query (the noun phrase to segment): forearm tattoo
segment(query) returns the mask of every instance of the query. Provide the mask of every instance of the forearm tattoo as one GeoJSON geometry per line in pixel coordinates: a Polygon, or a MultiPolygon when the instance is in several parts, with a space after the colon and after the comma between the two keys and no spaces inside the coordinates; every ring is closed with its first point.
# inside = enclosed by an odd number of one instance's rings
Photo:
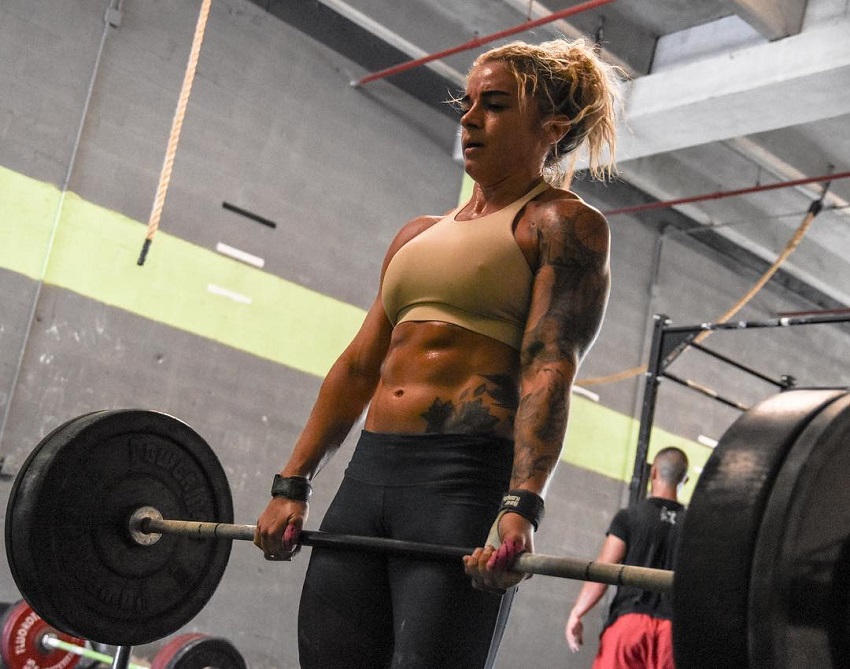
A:
{"type": "Polygon", "coordinates": [[[518,405],[518,390],[515,379],[507,375],[482,375],[484,381],[474,388],[463,391],[459,397],[456,404],[450,400],[435,399],[431,406],[421,415],[426,422],[426,433],[478,434],[494,432],[499,422],[505,419],[505,412],[494,412],[496,408],[507,410],[510,420],[518,405]]]}
{"type": "Polygon", "coordinates": [[[568,408],[565,398],[569,386],[566,379],[556,370],[551,370],[551,379],[546,387],[524,396],[521,400],[518,415],[518,421],[534,427],[533,435],[535,439],[549,443],[555,441],[560,442],[566,431],[568,412],[568,408]]]}
{"type": "Polygon", "coordinates": [[[512,476],[513,485],[517,485],[541,475],[545,476],[552,471],[557,463],[567,423],[568,405],[565,398],[568,385],[564,377],[553,370],[551,376],[551,386],[525,395],[521,400],[517,416],[517,424],[531,429],[530,440],[524,430],[517,434],[512,476]]]}

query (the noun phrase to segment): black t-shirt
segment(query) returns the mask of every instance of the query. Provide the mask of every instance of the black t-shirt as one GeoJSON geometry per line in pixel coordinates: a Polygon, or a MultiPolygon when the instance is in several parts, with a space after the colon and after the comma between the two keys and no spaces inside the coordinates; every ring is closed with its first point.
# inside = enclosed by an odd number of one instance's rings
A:
{"type": "MultiPolygon", "coordinates": [[[[671,570],[675,570],[675,559],[686,510],[682,504],[668,499],[650,497],[618,512],[611,523],[607,533],[622,539],[626,543],[627,549],[624,564],[671,570]]],[[[672,619],[671,595],[627,586],[619,586],[611,605],[606,627],[614,622],[618,616],[628,613],[642,613],[663,619],[672,619]]]]}

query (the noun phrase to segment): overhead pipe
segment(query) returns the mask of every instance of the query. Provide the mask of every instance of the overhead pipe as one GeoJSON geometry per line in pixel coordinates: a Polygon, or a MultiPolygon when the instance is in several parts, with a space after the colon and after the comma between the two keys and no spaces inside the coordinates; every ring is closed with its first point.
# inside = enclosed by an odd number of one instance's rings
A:
{"type": "Polygon", "coordinates": [[[613,2],[615,0],[591,0],[566,9],[558,11],[541,18],[525,22],[516,26],[486,36],[475,38],[463,44],[375,72],[351,82],[352,87],[358,87],[369,83],[422,65],[435,60],[441,59],[453,54],[472,49],[496,40],[529,30],[536,27],[613,2]]]}
{"type": "Polygon", "coordinates": [[[818,182],[825,182],[850,177],[850,171],[834,174],[804,178],[771,184],[761,185],[729,191],[720,191],[712,193],[664,201],[653,202],[613,209],[602,212],[607,216],[639,212],[657,209],[670,208],[680,205],[709,200],[714,200],[771,190],[798,186],[818,182]]]}

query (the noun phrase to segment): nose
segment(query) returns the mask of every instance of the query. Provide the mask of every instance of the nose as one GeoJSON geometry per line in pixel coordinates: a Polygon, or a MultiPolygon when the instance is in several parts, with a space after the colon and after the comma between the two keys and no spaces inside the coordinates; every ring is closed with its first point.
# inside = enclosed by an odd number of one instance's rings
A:
{"type": "Polygon", "coordinates": [[[478,105],[472,104],[462,113],[460,121],[462,127],[477,127],[479,123],[478,105]]]}

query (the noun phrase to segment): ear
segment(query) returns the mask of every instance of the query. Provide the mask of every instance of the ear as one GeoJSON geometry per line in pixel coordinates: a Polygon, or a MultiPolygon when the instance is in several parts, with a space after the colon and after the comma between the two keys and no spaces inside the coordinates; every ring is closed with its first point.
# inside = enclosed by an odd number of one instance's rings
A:
{"type": "Polygon", "coordinates": [[[571,127],[571,121],[566,115],[559,115],[551,118],[544,123],[544,129],[547,135],[547,138],[550,144],[556,144],[567,134],[571,127]]]}

